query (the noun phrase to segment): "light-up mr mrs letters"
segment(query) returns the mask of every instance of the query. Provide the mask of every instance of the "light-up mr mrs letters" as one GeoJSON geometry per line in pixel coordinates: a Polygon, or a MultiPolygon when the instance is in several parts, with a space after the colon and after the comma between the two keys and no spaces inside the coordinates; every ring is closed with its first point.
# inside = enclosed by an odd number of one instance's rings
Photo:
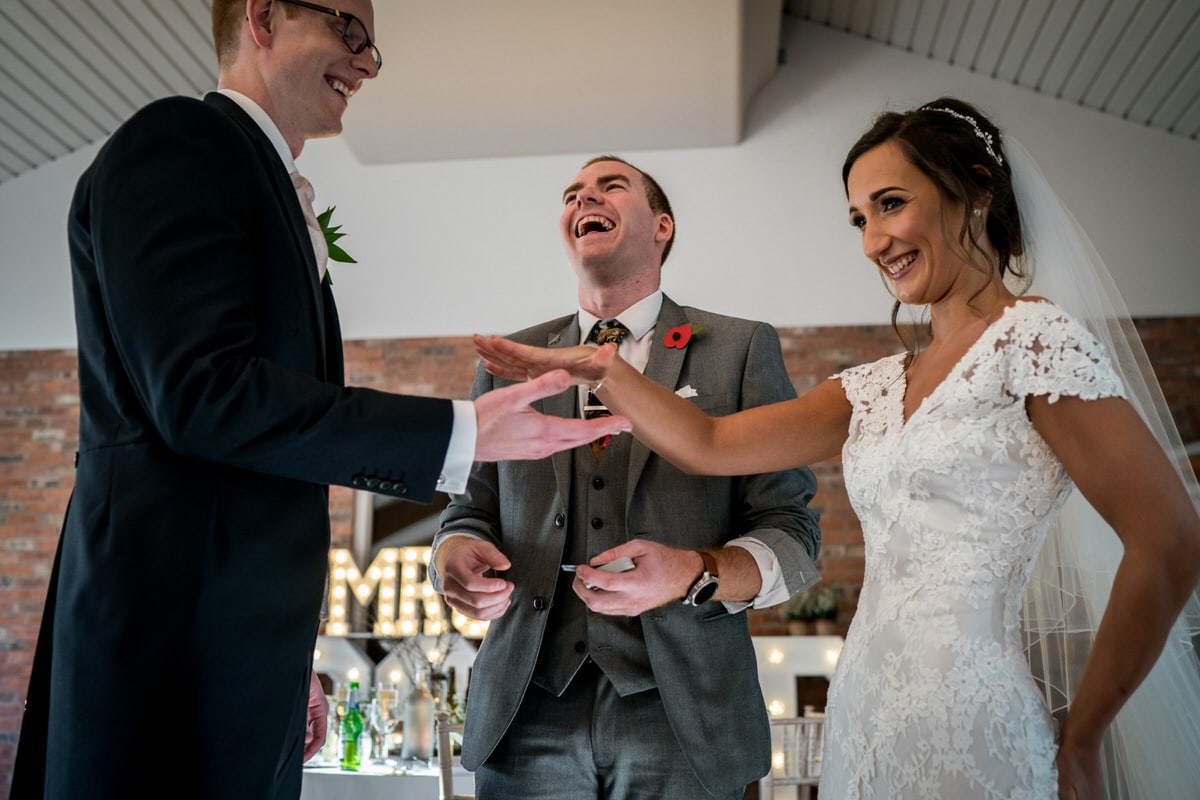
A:
{"type": "Polygon", "coordinates": [[[372,633],[379,636],[412,636],[418,634],[435,636],[446,631],[451,625],[463,635],[472,638],[482,638],[488,626],[486,622],[474,620],[448,608],[432,586],[427,573],[433,548],[428,546],[381,548],[366,570],[360,570],[349,549],[331,549],[329,553],[330,575],[327,600],[328,614],[325,635],[344,636],[351,632],[348,620],[351,600],[366,608],[374,598],[375,609],[372,633]]]}

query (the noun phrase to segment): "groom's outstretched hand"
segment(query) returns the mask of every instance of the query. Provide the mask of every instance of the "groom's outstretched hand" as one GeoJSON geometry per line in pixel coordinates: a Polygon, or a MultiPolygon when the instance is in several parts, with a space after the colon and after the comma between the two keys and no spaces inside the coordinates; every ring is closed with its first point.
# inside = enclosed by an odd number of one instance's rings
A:
{"type": "Polygon", "coordinates": [[[540,459],[557,452],[575,447],[605,436],[630,431],[632,426],[627,418],[617,415],[586,420],[547,416],[533,410],[529,404],[539,399],[557,394],[572,386],[573,382],[564,370],[552,370],[532,380],[484,393],[474,400],[477,422],[475,461],[525,460],[540,459]]]}

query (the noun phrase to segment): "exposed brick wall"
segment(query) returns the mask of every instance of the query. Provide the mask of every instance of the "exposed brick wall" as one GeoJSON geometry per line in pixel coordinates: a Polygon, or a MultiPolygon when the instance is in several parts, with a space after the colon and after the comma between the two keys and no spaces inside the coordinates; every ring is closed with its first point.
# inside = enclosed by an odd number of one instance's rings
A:
{"type": "MultiPolygon", "coordinates": [[[[0,796],[7,796],[20,721],[20,715],[50,569],[62,519],[73,480],[73,453],[77,446],[78,399],[74,350],[0,352],[0,777],[0,796]]],[[[352,341],[346,344],[347,381],[392,391],[454,397],[467,397],[473,379],[475,358],[468,336],[434,339],[352,341]]],[[[1185,442],[1200,440],[1200,317],[1142,319],[1137,324],[1185,442]]],[[[897,343],[888,325],[780,329],[786,364],[800,392],[844,367],[897,351],[897,343]]],[[[823,544],[819,565],[826,580],[844,588],[839,622],[843,630],[853,613],[863,572],[862,534],[843,491],[839,462],[815,465],[820,488],[814,504],[822,513],[823,544]]],[[[335,546],[349,547],[354,499],[350,490],[335,487],[330,494],[335,546]]],[[[784,626],[770,610],[752,612],[752,627],[757,634],[784,633],[784,626]]]]}
{"type": "Polygon", "coordinates": [[[0,794],[7,795],[23,703],[47,586],[63,514],[74,479],[73,454],[77,446],[78,412],[75,351],[69,350],[0,353],[0,775],[4,776],[0,794]]]}
{"type": "MultiPolygon", "coordinates": [[[[1182,439],[1186,443],[1200,443],[1200,317],[1139,319],[1135,321],[1136,328],[1150,358],[1155,372],[1182,439]]],[[[1193,456],[1192,461],[1195,468],[1197,456],[1193,456]]]]}

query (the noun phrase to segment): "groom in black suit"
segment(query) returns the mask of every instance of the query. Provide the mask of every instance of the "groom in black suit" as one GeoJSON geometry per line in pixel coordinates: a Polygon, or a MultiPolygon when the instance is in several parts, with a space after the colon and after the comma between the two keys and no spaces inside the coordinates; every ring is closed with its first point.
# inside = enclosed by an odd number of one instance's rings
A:
{"type": "Polygon", "coordinates": [[[68,227],[77,323],[81,419],[76,481],[53,570],[26,704],[12,798],[294,798],[299,795],[302,762],[324,742],[325,700],[310,672],[329,546],[327,484],[340,484],[427,503],[436,489],[461,491],[473,460],[539,458],[625,424],[548,419],[527,404],[566,387],[562,376],[516,393],[497,392],[470,402],[393,395],[343,384],[341,340],[331,288],[323,279],[324,239],[311,214],[312,191],[292,172],[306,139],[337,135],[350,97],[380,69],[370,0],[339,0],[339,11],[297,0],[213,0],[213,23],[221,90],[200,100],[176,97],[150,104],[115,132],[78,183],[68,227]]]}

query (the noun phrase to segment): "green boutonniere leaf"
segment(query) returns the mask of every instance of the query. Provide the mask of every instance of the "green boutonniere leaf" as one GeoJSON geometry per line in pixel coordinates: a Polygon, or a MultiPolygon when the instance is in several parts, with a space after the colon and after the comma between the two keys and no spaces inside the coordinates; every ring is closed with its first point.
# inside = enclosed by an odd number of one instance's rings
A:
{"type": "MultiPolygon", "coordinates": [[[[346,235],[341,230],[341,225],[332,226],[331,221],[335,206],[330,206],[316,218],[322,230],[328,250],[328,258],[333,261],[343,263],[358,263],[341,247],[335,243],[346,235]]],[[[328,285],[332,285],[332,279],[327,268],[323,279],[328,285]]]]}
{"type": "Polygon", "coordinates": [[[331,260],[343,263],[358,263],[351,257],[340,247],[327,240],[329,255],[331,260]]]}

